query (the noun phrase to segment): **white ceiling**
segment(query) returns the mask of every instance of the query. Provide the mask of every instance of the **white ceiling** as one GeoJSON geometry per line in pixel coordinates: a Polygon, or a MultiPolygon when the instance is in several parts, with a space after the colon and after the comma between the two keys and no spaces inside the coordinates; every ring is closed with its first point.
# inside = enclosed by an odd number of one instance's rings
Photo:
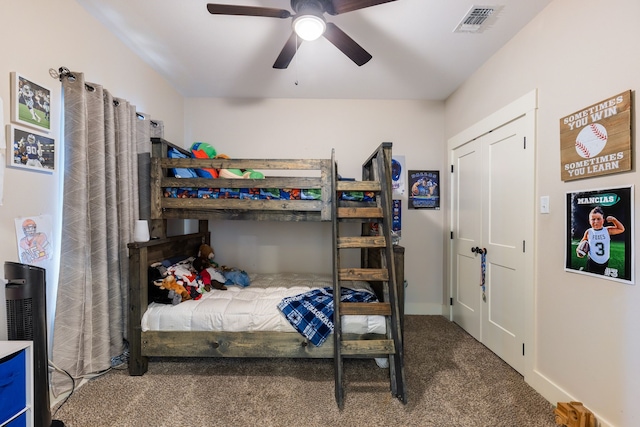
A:
{"type": "Polygon", "coordinates": [[[290,0],[76,0],[172,84],[185,97],[315,98],[336,99],[413,99],[444,100],[464,81],[547,5],[552,0],[484,0],[480,3],[467,0],[400,0],[325,18],[339,27],[372,55],[373,59],[360,68],[324,38],[302,44],[288,68],[284,70],[273,69],[272,65],[291,33],[291,18],[285,19],[261,17],[211,15],[206,8],[207,3],[268,7],[291,10],[290,0]],[[473,6],[499,7],[499,12],[490,18],[479,33],[456,33],[452,32],[473,6]]]}

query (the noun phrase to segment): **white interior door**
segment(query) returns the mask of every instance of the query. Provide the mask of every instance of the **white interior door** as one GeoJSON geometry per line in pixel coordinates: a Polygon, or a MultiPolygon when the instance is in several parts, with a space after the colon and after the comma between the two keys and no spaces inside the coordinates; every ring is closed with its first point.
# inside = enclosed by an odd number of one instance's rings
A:
{"type": "Polygon", "coordinates": [[[533,258],[532,237],[534,205],[533,164],[533,150],[525,147],[525,119],[521,118],[490,133],[483,138],[484,175],[483,180],[483,209],[482,240],[487,250],[486,259],[486,299],[483,303],[482,318],[482,342],[519,372],[524,373],[524,322],[526,287],[531,278],[526,263],[533,258]]]}
{"type": "Polygon", "coordinates": [[[526,117],[521,117],[481,137],[453,150],[454,170],[452,200],[453,237],[452,274],[453,320],[518,371],[524,373],[525,366],[524,351],[525,335],[526,289],[532,285],[531,266],[533,262],[534,165],[533,146],[526,147],[526,117]],[[472,247],[486,249],[484,268],[485,299],[482,290],[482,256],[471,251],[472,247]]]}
{"type": "Polygon", "coordinates": [[[481,172],[482,154],[480,141],[476,140],[455,149],[453,153],[453,164],[454,176],[452,182],[454,187],[452,203],[453,223],[453,246],[452,255],[454,259],[452,272],[453,294],[453,320],[475,338],[481,342],[481,301],[478,297],[480,289],[480,266],[477,255],[471,249],[482,245],[482,232],[481,203],[482,199],[481,172]]]}

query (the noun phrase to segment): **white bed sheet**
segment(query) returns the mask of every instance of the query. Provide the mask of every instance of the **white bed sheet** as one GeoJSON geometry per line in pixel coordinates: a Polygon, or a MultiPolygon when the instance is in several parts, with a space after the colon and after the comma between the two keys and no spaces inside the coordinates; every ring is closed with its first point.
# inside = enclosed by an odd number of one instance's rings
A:
{"type": "MultiPolygon", "coordinates": [[[[244,288],[237,286],[228,286],[226,291],[215,289],[205,294],[198,300],[190,300],[174,305],[151,303],[143,316],[141,324],[143,331],[216,331],[239,332],[273,331],[278,332],[296,332],[278,309],[277,304],[285,297],[297,295],[315,288],[332,286],[332,276],[325,274],[310,274],[279,273],[275,274],[251,274],[251,286],[244,288]]],[[[386,329],[384,316],[350,316],[342,316],[343,333],[377,333],[384,334],[386,329]]],[[[367,282],[357,282],[349,285],[355,289],[362,289],[373,292],[367,282]]]]}

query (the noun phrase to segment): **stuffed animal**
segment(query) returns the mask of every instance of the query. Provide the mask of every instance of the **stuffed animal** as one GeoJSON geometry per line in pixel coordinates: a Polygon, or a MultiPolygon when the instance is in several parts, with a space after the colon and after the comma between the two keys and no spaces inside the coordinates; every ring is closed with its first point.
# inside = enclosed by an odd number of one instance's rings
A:
{"type": "Polygon", "coordinates": [[[176,263],[167,268],[167,274],[175,276],[183,285],[195,286],[196,282],[197,274],[191,269],[191,264],[195,257],[191,257],[176,263]]]}
{"type": "Polygon", "coordinates": [[[198,257],[204,260],[206,260],[210,263],[214,263],[215,252],[214,251],[212,247],[206,244],[202,244],[199,248],[198,257]]]}
{"type": "Polygon", "coordinates": [[[198,257],[192,262],[193,267],[198,273],[206,291],[210,291],[211,287],[221,290],[227,290],[226,286],[224,286],[226,280],[224,275],[211,265],[207,258],[198,257]]]}
{"type": "Polygon", "coordinates": [[[238,285],[242,287],[246,287],[250,285],[250,279],[248,274],[244,271],[234,267],[230,267],[222,266],[221,269],[225,279],[225,284],[230,285],[238,285]]]}
{"type": "MultiPolygon", "coordinates": [[[[240,169],[226,168],[224,169],[197,169],[196,172],[198,176],[210,178],[243,179],[264,179],[264,174],[263,173],[249,169],[240,169]]],[[[209,144],[204,142],[196,142],[191,145],[191,150],[193,157],[200,158],[223,159],[231,159],[227,154],[218,154],[215,148],[209,144]]]]}
{"type": "Polygon", "coordinates": [[[179,304],[180,302],[192,299],[189,293],[183,285],[179,283],[173,275],[168,275],[163,279],[154,281],[154,284],[162,289],[169,290],[169,297],[173,299],[173,305],[179,304]]]}
{"type": "MultiPolygon", "coordinates": [[[[191,152],[193,157],[202,159],[203,158],[215,158],[217,153],[214,147],[209,144],[202,142],[195,142],[191,147],[191,152]]],[[[206,178],[218,178],[218,170],[211,168],[204,168],[200,169],[195,169],[198,176],[206,178]]]]}
{"type": "Polygon", "coordinates": [[[227,290],[227,288],[222,280],[221,282],[220,279],[225,280],[224,276],[220,273],[213,267],[208,267],[200,272],[201,278],[206,287],[208,285],[216,289],[223,290],[227,290]]]}
{"type": "MultiPolygon", "coordinates": [[[[250,169],[223,168],[218,170],[218,174],[220,178],[233,179],[264,179],[264,173],[250,169]]],[[[229,155],[223,154],[218,154],[213,158],[218,159],[230,159],[229,155]]]]}
{"type": "Polygon", "coordinates": [[[229,168],[225,169],[219,169],[219,177],[229,179],[264,179],[264,174],[258,171],[250,169],[240,169],[229,168]]]}

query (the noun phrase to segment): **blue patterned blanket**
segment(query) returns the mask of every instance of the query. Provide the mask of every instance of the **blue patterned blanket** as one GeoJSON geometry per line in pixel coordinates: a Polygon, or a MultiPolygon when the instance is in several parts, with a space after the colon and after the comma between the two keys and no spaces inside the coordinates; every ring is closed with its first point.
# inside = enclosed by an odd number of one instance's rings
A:
{"type": "MultiPolygon", "coordinates": [[[[325,287],[294,296],[283,298],[277,308],[282,312],[293,327],[316,346],[323,344],[334,329],[333,318],[334,311],[333,288],[325,287]]],[[[340,301],[345,302],[378,302],[377,297],[372,293],[365,291],[359,291],[347,288],[341,288],[341,294],[340,301]]]]}

